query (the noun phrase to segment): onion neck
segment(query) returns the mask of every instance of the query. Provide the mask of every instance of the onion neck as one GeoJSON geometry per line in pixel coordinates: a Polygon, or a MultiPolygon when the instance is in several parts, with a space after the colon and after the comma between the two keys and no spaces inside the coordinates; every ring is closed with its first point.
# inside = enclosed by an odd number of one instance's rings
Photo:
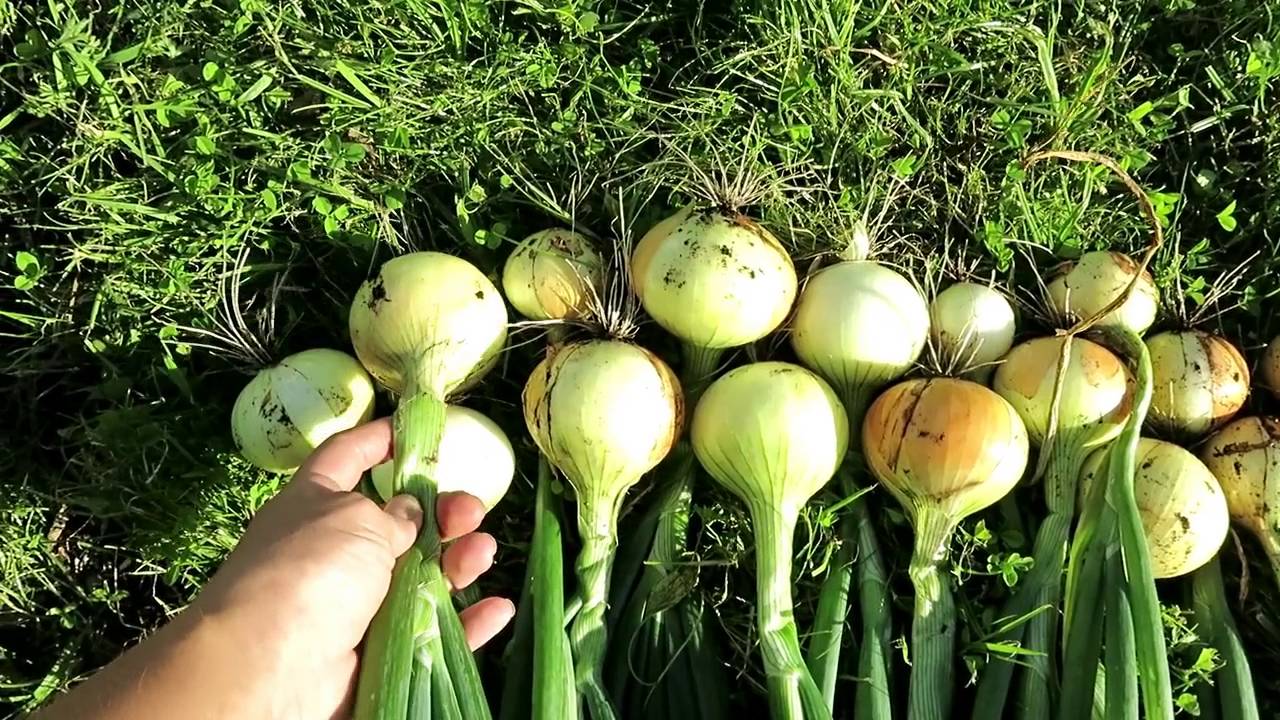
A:
{"type": "Polygon", "coordinates": [[[691,415],[701,396],[714,377],[716,371],[719,367],[725,352],[724,348],[712,348],[699,346],[686,342],[682,346],[683,363],[681,379],[685,396],[686,412],[691,415]]]}
{"type": "Polygon", "coordinates": [[[858,454],[860,460],[862,445],[862,424],[873,395],[873,388],[860,384],[848,383],[839,388],[839,396],[848,420],[849,452],[858,454]]]}
{"type": "Polygon", "coordinates": [[[947,554],[949,541],[958,523],[938,507],[930,505],[918,505],[914,512],[913,525],[916,535],[909,573],[915,592],[915,602],[910,651],[912,665],[908,713],[913,720],[946,720],[949,716],[953,688],[954,606],[950,581],[941,568],[947,554]]]}

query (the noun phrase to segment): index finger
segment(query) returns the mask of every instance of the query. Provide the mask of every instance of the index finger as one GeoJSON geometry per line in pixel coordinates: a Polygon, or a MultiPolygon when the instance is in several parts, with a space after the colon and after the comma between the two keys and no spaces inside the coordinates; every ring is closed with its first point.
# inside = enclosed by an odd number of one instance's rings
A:
{"type": "Polygon", "coordinates": [[[335,434],[322,443],[308,458],[293,476],[296,481],[317,483],[338,491],[349,491],[355,488],[364,472],[389,458],[392,451],[392,424],[390,418],[381,418],[352,429],[335,434]]]}

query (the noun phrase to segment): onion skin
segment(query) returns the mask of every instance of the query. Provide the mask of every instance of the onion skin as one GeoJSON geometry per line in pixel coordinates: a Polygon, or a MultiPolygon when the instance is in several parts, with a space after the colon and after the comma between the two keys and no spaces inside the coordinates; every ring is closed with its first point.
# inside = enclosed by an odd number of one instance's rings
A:
{"type": "MultiPolygon", "coordinates": [[[[1169,442],[1142,437],[1138,444],[1137,469],[1134,478],[1134,491],[1152,562],[1154,575],[1158,579],[1175,578],[1192,572],[1211,561],[1225,541],[1229,525],[1227,502],[1218,481],[1208,467],[1190,452],[1169,442]]],[[[1082,496],[1086,494],[1105,464],[1105,450],[1091,454],[1083,469],[1080,484],[1082,496]]]]}
{"type": "Polygon", "coordinates": [[[352,343],[361,362],[378,381],[393,392],[403,395],[424,392],[443,399],[474,384],[495,365],[507,335],[507,307],[493,283],[469,262],[450,255],[434,252],[418,252],[395,257],[382,265],[377,275],[361,286],[351,307],[349,322],[352,343]]]}
{"type": "MultiPolygon", "coordinates": [[[[830,380],[843,394],[874,389],[901,376],[913,366],[929,337],[929,313],[927,304],[916,288],[902,275],[878,263],[850,261],[834,264],[819,271],[808,279],[797,303],[791,326],[791,344],[802,362],[830,380]]],[[[849,412],[856,414],[861,409],[850,407],[849,412]]]]}
{"type": "Polygon", "coordinates": [[[602,281],[603,261],[589,240],[581,234],[563,229],[549,229],[532,234],[522,241],[507,259],[501,276],[505,297],[521,315],[532,320],[571,320],[589,317],[593,303],[598,301],[598,290],[602,281]]]}
{"type": "MultiPolygon", "coordinates": [[[[1058,436],[1076,435],[1084,447],[1090,447],[1109,440],[1119,433],[1130,406],[1129,376],[1124,364],[1111,352],[1099,344],[1077,337],[1072,340],[1067,372],[1059,405],[1058,436]]],[[[1042,445],[1048,433],[1050,409],[1064,337],[1048,337],[1030,340],[1015,347],[994,374],[993,387],[1021,416],[1033,444],[1042,445]]]]}
{"type": "Polygon", "coordinates": [[[1246,417],[1231,422],[1209,438],[1201,449],[1200,457],[1217,478],[1223,490],[1231,519],[1251,532],[1258,538],[1280,577],[1280,419],[1272,417],[1246,417]]]}
{"type": "Polygon", "coordinates": [[[1029,441],[1023,422],[1011,406],[995,392],[973,382],[949,378],[912,379],[889,388],[871,405],[863,424],[863,447],[868,464],[877,477],[912,516],[920,506],[930,506],[958,521],[997,502],[1015,487],[1026,469],[1029,441]]]}
{"type": "Polygon", "coordinates": [[[975,372],[975,379],[988,378],[995,365],[1012,347],[1016,328],[1016,319],[1012,305],[1002,293],[986,285],[968,282],[952,284],[936,296],[930,306],[930,338],[945,368],[961,373],[975,372]]]}
{"type": "Polygon", "coordinates": [[[1158,434],[1178,438],[1195,438],[1220,427],[1231,419],[1243,406],[1248,397],[1250,381],[1248,365],[1236,347],[1220,336],[1196,330],[1160,333],[1146,340],[1151,357],[1153,372],[1153,398],[1147,425],[1158,434]]]}
{"type": "Polygon", "coordinates": [[[1275,337],[1267,346],[1261,361],[1260,373],[1263,387],[1275,397],[1280,400],[1280,337],[1275,337]]]}
{"type": "Polygon", "coordinates": [[[232,413],[232,435],[241,455],[252,464],[265,470],[282,473],[292,472],[328,437],[366,422],[372,416],[374,401],[374,387],[368,376],[357,361],[345,353],[329,349],[311,349],[289,356],[276,365],[262,370],[250,381],[237,397],[232,413]]]}
{"type": "MultiPolygon", "coordinates": [[[[515,474],[515,457],[510,441],[500,427],[484,414],[466,407],[451,405],[446,410],[444,426],[433,474],[439,493],[465,492],[480,500],[487,511],[491,511],[508,491],[515,474]]],[[[388,461],[375,466],[371,471],[372,482],[383,501],[390,500],[392,485],[393,461],[388,461]]]]}
{"type": "Polygon", "coordinates": [[[631,264],[632,285],[645,310],[665,329],[689,345],[701,348],[721,349],[739,346],[759,339],[776,329],[788,315],[797,291],[797,279],[793,263],[785,248],[769,231],[743,214],[689,206],[651,228],[634,248],[631,264]]]}
{"type": "MultiPolygon", "coordinates": [[[[1139,264],[1123,253],[1107,251],[1086,252],[1077,261],[1062,263],[1051,272],[1047,288],[1050,304],[1061,322],[1071,323],[1089,318],[1100,311],[1123,292],[1139,269],[1139,264]]],[[[1140,280],[1127,300],[1118,308],[1107,314],[1097,323],[1098,327],[1121,326],[1141,336],[1153,323],[1158,309],[1158,294],[1152,276],[1143,270],[1140,280]]]]}

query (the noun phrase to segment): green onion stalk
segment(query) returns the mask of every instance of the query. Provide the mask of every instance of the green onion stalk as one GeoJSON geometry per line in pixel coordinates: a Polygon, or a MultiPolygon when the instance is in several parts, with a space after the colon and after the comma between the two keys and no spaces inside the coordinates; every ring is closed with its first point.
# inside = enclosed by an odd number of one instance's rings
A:
{"type": "MultiPolygon", "coordinates": [[[[779,327],[789,312],[797,290],[796,270],[785,248],[768,230],[744,214],[722,207],[687,206],[654,226],[637,243],[631,258],[631,285],[648,315],[680,341],[682,358],[681,377],[686,407],[694,407],[730,349],[757,341],[779,327]]],[[[644,566],[626,569],[620,600],[612,685],[616,694],[638,697],[633,711],[642,713],[647,706],[675,704],[684,716],[713,719],[726,716],[726,686],[721,663],[711,644],[711,628],[704,619],[702,600],[690,591],[695,573],[681,563],[691,558],[687,548],[696,470],[688,447],[680,454],[688,459],[672,461],[660,475],[661,491],[651,511],[655,521],[630,540],[648,548],[644,566]]]]}
{"type": "MultiPolygon", "coordinates": [[[[577,720],[578,708],[572,653],[567,633],[564,590],[563,507],[550,463],[540,453],[537,466],[533,534],[529,549],[528,564],[513,636],[506,652],[506,679],[501,704],[503,720],[530,718],[537,720],[577,720]]],[[[546,324],[549,354],[565,342],[565,323],[590,320],[599,304],[605,264],[589,238],[567,229],[554,228],[533,233],[519,243],[505,261],[502,276],[504,294],[515,309],[529,320],[546,324]]]]}
{"type": "MultiPolygon", "coordinates": [[[[1059,604],[1071,524],[1074,519],[1079,472],[1090,449],[1110,440],[1118,433],[1130,407],[1126,368],[1114,354],[1094,342],[1069,335],[1034,339],[1016,346],[996,372],[992,388],[1013,406],[1023,420],[1032,443],[1039,445],[1047,514],[1037,532],[1033,548],[1034,567],[1016,591],[1002,616],[1018,618],[1034,613],[1029,620],[1000,639],[1005,642],[1017,642],[1020,633],[1026,634],[1021,646],[1032,653],[1026,657],[1021,693],[1021,717],[1036,718],[1049,716],[1054,673],[1052,667],[1057,655],[1056,608],[1059,604]]],[[[1013,670],[1011,663],[989,663],[980,680],[974,712],[975,719],[1002,717],[1013,670]]]]}
{"type": "Polygon", "coordinates": [[[710,385],[696,408],[691,427],[691,441],[698,460],[712,478],[746,504],[755,536],[757,592],[757,630],[764,662],[771,716],[776,720],[830,720],[832,715],[802,656],[793,608],[791,567],[795,528],[802,507],[831,480],[847,452],[848,430],[847,417],[834,391],[817,375],[801,367],[783,362],[760,362],[733,369],[710,385]]]}
{"type": "Polygon", "coordinates": [[[576,564],[580,605],[569,631],[577,687],[592,720],[610,720],[617,715],[604,687],[603,672],[607,646],[606,610],[611,568],[617,544],[617,521],[625,493],[672,450],[684,421],[680,387],[675,375],[657,356],[640,347],[621,341],[602,340],[567,344],[553,350],[532,372],[523,392],[524,417],[530,433],[548,461],[568,479],[576,494],[581,549],[576,564]]]}
{"type": "Polygon", "coordinates": [[[1218,716],[1224,720],[1259,720],[1260,716],[1250,665],[1244,650],[1240,634],[1231,613],[1225,590],[1218,556],[1192,574],[1192,589],[1193,609],[1198,628],[1205,634],[1223,662],[1223,667],[1215,673],[1214,683],[1218,716]]]}
{"type": "MultiPolygon", "coordinates": [[[[900,274],[878,263],[848,258],[810,275],[801,293],[790,325],[792,346],[802,363],[819,373],[836,389],[852,426],[859,428],[874,391],[903,375],[914,365],[929,337],[929,312],[926,302],[914,285],[900,274]]],[[[852,572],[857,568],[862,637],[857,674],[861,680],[855,696],[855,714],[870,720],[887,720],[892,716],[888,676],[890,625],[887,580],[867,497],[857,500],[838,527],[842,545],[822,587],[808,651],[808,664],[829,708],[833,710],[852,572]]],[[[840,492],[849,497],[861,491],[856,480],[864,471],[859,434],[855,433],[843,468],[840,492]]]]}
{"type": "Polygon", "coordinates": [[[1023,423],[1010,404],[986,387],[962,379],[935,378],[910,380],[887,389],[872,405],[863,424],[863,444],[871,471],[906,510],[916,535],[909,573],[915,592],[915,609],[909,650],[912,666],[907,716],[913,720],[943,720],[950,718],[953,691],[955,616],[950,580],[943,568],[951,536],[963,519],[998,502],[1017,485],[1026,467],[1029,441],[1023,423]]]}
{"type": "Polygon", "coordinates": [[[486,277],[466,261],[442,253],[424,252],[400,256],[383,264],[375,277],[360,286],[349,316],[352,343],[360,360],[373,377],[400,397],[393,419],[394,467],[390,492],[413,494],[424,509],[424,523],[416,544],[397,561],[388,594],[369,628],[357,686],[354,715],[357,720],[402,720],[412,708],[414,716],[477,719],[491,717],[486,697],[440,564],[441,541],[434,511],[438,490],[435,473],[446,417],[446,398],[476,383],[496,362],[507,336],[507,309],[498,291],[486,277]]]}

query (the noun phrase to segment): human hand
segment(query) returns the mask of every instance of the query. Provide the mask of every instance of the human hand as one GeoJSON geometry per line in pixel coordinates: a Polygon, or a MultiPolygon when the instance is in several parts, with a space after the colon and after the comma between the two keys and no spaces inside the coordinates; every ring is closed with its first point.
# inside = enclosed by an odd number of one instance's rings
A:
{"type": "MultiPolygon", "coordinates": [[[[246,646],[263,655],[263,665],[278,669],[274,683],[275,717],[328,718],[340,715],[349,704],[357,671],[357,647],[387,591],[396,558],[411,546],[421,525],[421,509],[413,496],[399,495],[382,507],[352,490],[364,472],[388,458],[392,445],[391,423],[385,418],[336,435],[317,449],[283,490],[256,514],[238,545],[195,603],[200,612],[225,619],[219,625],[242,633],[246,646]]],[[[454,589],[464,588],[490,567],[498,546],[492,535],[476,531],[485,511],[480,501],[470,495],[455,493],[440,496],[436,514],[443,539],[452,541],[443,552],[442,565],[454,589]]],[[[491,639],[515,614],[511,601],[490,596],[459,614],[473,650],[491,639]]]]}

